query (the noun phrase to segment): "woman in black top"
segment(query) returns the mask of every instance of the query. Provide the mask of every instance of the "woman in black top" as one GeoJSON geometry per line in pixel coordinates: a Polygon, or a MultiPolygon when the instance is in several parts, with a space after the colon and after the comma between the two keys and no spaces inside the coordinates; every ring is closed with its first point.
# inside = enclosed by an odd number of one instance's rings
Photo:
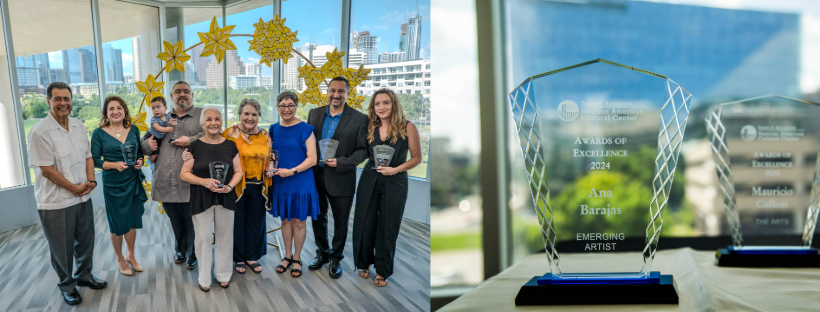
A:
{"type": "Polygon", "coordinates": [[[381,287],[387,284],[386,280],[393,272],[393,262],[398,235],[407,197],[408,187],[407,171],[421,163],[419,132],[413,123],[409,122],[395,93],[387,89],[380,89],[373,94],[368,111],[368,151],[369,159],[362,172],[357,191],[353,231],[354,262],[362,278],[368,279],[370,275],[370,265],[375,264],[376,274],[375,285],[381,287]],[[374,159],[374,146],[387,145],[394,149],[393,155],[387,166],[376,166],[374,159]],[[408,150],[411,158],[407,159],[408,150]]]}
{"type": "Polygon", "coordinates": [[[235,143],[222,137],[222,116],[219,110],[212,108],[205,108],[201,115],[201,124],[205,135],[198,140],[191,143],[188,150],[194,158],[184,161],[180,178],[184,181],[190,183],[190,207],[195,230],[195,251],[199,257],[199,281],[200,289],[206,292],[210,290],[212,255],[211,249],[212,243],[211,237],[212,229],[215,236],[216,254],[216,278],[222,288],[228,288],[232,272],[232,264],[234,213],[237,198],[233,189],[243,177],[243,173],[238,150],[235,143]],[[212,167],[222,166],[225,176],[223,182],[212,178],[212,167]]]}

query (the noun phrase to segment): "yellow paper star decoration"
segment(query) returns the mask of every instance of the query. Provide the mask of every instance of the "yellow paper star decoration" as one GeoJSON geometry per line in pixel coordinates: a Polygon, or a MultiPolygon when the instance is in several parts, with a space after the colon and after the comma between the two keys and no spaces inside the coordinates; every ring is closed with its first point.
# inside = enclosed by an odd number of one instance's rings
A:
{"type": "Polygon", "coordinates": [[[348,95],[347,104],[349,105],[353,108],[356,109],[360,109],[362,108],[362,104],[366,98],[363,96],[358,95],[356,88],[352,87],[351,86],[349,97],[348,95]]]}
{"type": "Polygon", "coordinates": [[[369,79],[369,74],[371,71],[371,69],[365,69],[362,64],[358,69],[352,68],[346,68],[341,74],[341,76],[345,77],[349,82],[352,88],[354,88],[359,85],[363,82],[369,79]]]}
{"type": "Polygon", "coordinates": [[[315,104],[319,106],[323,106],[322,103],[326,104],[327,100],[323,95],[319,87],[323,80],[323,71],[319,68],[314,67],[309,64],[306,64],[298,68],[299,78],[303,78],[307,89],[298,96],[303,106],[308,103],[315,104]]]}
{"type": "Polygon", "coordinates": [[[292,51],[294,42],[299,41],[296,37],[298,32],[292,32],[284,23],[286,19],[280,19],[279,15],[275,15],[273,20],[265,22],[260,18],[258,23],[254,24],[255,29],[253,39],[247,42],[250,43],[249,51],[253,50],[261,57],[260,64],[264,64],[271,67],[271,62],[281,59],[285,63],[287,63],[292,51]]]}
{"type": "Polygon", "coordinates": [[[164,82],[157,82],[152,74],[149,74],[145,81],[139,81],[135,83],[139,91],[145,93],[145,98],[144,102],[150,107],[150,101],[154,98],[158,96],[162,97],[161,89],[164,85],[164,82]]]}
{"type": "Polygon", "coordinates": [[[165,51],[158,54],[157,57],[166,62],[165,67],[165,71],[169,73],[174,69],[181,71],[185,71],[184,62],[188,61],[192,57],[185,53],[183,43],[180,39],[176,44],[171,45],[168,41],[164,41],[165,51]]]}
{"type": "Polygon", "coordinates": [[[236,50],[236,47],[230,39],[230,32],[234,29],[235,25],[228,25],[223,28],[219,27],[215,16],[214,16],[211,23],[209,32],[204,33],[200,32],[198,33],[201,41],[205,46],[200,56],[205,58],[213,54],[216,58],[219,65],[224,58],[226,50],[236,50]]]}
{"type": "Polygon", "coordinates": [[[139,113],[135,116],[131,117],[132,119],[132,124],[136,126],[141,131],[147,131],[149,128],[146,123],[145,121],[147,114],[147,112],[143,112],[139,113]]]}
{"type": "Polygon", "coordinates": [[[146,193],[148,198],[150,198],[150,196],[152,188],[152,183],[147,181],[148,180],[144,180],[142,184],[146,193]]]}
{"type": "Polygon", "coordinates": [[[321,66],[322,73],[324,78],[334,78],[339,76],[343,73],[344,69],[343,67],[342,58],[345,52],[334,49],[334,52],[326,52],[327,62],[321,66]]]}
{"type": "Polygon", "coordinates": [[[318,86],[311,86],[306,89],[303,93],[299,94],[299,98],[303,106],[307,103],[315,104],[320,107],[327,105],[327,100],[325,95],[323,94],[318,86]]]}

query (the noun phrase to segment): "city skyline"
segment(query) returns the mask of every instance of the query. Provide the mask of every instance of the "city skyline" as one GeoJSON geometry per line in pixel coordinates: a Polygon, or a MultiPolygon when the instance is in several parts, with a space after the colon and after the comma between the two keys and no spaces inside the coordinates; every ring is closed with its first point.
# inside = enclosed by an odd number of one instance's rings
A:
{"type": "MultiPolygon", "coordinates": [[[[388,51],[393,52],[399,51],[402,25],[408,23],[408,12],[411,16],[422,15],[420,43],[420,58],[430,58],[430,12],[429,1],[421,1],[417,11],[409,7],[407,12],[401,1],[388,1],[379,6],[358,6],[354,4],[352,11],[357,31],[369,31],[371,35],[380,37],[378,54],[388,51]]],[[[341,31],[338,27],[334,28],[318,23],[312,18],[304,18],[300,15],[292,16],[289,12],[308,10],[317,7],[326,7],[335,1],[325,0],[312,4],[301,2],[285,2],[282,9],[283,17],[287,19],[286,24],[291,30],[298,31],[299,40],[294,46],[309,42],[318,45],[335,45],[339,48],[341,31]]],[[[269,6],[226,16],[229,25],[237,25],[232,33],[247,33],[252,34],[254,30],[253,24],[245,21],[270,20],[273,16],[269,6]]],[[[132,75],[135,81],[144,79],[149,74],[157,74],[148,70],[137,77],[134,72],[135,62],[139,63],[134,56],[134,39],[130,37],[104,43],[122,51],[122,75],[132,75]]],[[[185,45],[190,46],[199,42],[198,32],[207,32],[210,25],[210,20],[185,26],[185,45]]],[[[259,64],[259,56],[252,51],[247,51],[249,44],[241,37],[235,37],[231,39],[237,47],[237,52],[242,61],[246,63],[252,61],[259,64]]],[[[62,51],[48,52],[50,69],[63,69],[62,60],[62,51]]],[[[194,65],[199,54],[196,48],[188,52],[192,57],[190,62],[194,65]]],[[[196,65],[194,69],[201,81],[205,81],[204,72],[196,65]]],[[[262,75],[271,75],[271,67],[262,66],[262,75]]],[[[204,58],[204,63],[207,67],[208,58],[204,58]]],[[[93,45],[88,50],[93,53],[93,45]]],[[[350,32],[354,31],[353,24],[350,32]]]]}

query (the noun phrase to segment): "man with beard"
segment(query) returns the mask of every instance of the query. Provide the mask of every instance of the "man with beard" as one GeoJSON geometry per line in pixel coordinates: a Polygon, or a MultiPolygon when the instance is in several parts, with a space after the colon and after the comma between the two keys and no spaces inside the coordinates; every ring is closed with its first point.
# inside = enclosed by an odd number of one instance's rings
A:
{"type": "Polygon", "coordinates": [[[341,263],[348,230],[348,224],[356,183],[356,167],[367,158],[367,116],[346,104],[350,89],[349,81],[343,77],[336,77],[330,81],[327,93],[329,105],[312,109],[309,113],[308,123],[314,126],[314,134],[317,139],[317,151],[321,151],[318,145],[319,140],[333,139],[339,142],[334,158],[321,162],[314,166],[314,177],[319,197],[320,212],[316,220],[312,222],[318,256],[310,262],[309,270],[318,270],[326,263],[330,263],[329,276],[335,280],[342,275],[341,263]],[[334,232],[331,245],[329,245],[327,233],[327,224],[328,202],[332,211],[334,220],[334,232]]]}
{"type": "MultiPolygon", "coordinates": [[[[170,115],[177,120],[177,126],[178,138],[167,134],[162,140],[162,148],[159,153],[152,181],[152,200],[162,203],[164,209],[171,223],[175,238],[175,249],[174,262],[178,264],[186,261],[186,269],[193,270],[198,264],[194,249],[194,227],[189,204],[190,185],[180,179],[180,174],[183,163],[182,153],[192,142],[200,138],[203,134],[199,121],[202,109],[193,106],[193,95],[189,84],[184,81],[179,81],[172,87],[171,100],[174,106],[170,115]]],[[[152,138],[143,140],[142,147],[145,156],[158,149],[156,140],[152,138]]]]}
{"type": "Polygon", "coordinates": [[[105,288],[108,283],[93,276],[91,272],[95,232],[92,208],[91,193],[97,185],[87,131],[82,122],[69,116],[73,107],[72,102],[72,92],[69,86],[62,82],[54,82],[47,87],[47,102],[50,110],[48,116],[33,126],[29,134],[28,150],[30,167],[35,171],[35,197],[44,234],[48,242],[52,265],[60,280],[58,286],[66,303],[70,305],[82,303],[82,298],[75,286],[87,286],[92,289],[105,288]],[[76,259],[76,271],[72,269],[76,259]]]}

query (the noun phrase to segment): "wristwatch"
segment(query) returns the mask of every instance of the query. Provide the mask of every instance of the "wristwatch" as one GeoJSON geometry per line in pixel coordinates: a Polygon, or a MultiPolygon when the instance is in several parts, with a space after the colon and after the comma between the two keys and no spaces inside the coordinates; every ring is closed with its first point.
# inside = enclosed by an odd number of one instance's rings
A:
{"type": "Polygon", "coordinates": [[[298,174],[298,169],[295,168],[293,169],[294,175],[298,174]]]}

